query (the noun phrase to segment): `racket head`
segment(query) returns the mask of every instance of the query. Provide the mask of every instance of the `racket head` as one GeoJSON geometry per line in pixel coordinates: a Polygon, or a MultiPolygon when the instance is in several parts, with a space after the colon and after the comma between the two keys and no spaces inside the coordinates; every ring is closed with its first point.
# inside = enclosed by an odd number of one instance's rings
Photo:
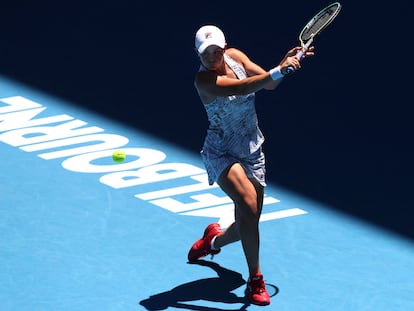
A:
{"type": "Polygon", "coordinates": [[[313,41],[313,38],[317,35],[333,21],[340,11],[342,6],[339,2],[334,2],[324,8],[315,15],[305,26],[302,30],[299,35],[299,40],[303,46],[309,41],[313,41]]]}

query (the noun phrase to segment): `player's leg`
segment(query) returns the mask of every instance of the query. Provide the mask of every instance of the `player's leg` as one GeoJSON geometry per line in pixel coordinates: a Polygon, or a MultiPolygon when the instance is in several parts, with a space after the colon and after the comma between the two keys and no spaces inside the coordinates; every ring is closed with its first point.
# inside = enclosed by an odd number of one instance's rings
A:
{"type": "Polygon", "coordinates": [[[260,215],[263,192],[263,187],[253,180],[248,179],[242,166],[238,163],[234,163],[224,170],[217,182],[221,186],[222,190],[232,198],[235,204],[235,222],[223,231],[218,223],[211,223],[205,230],[203,236],[194,243],[190,249],[188,256],[189,261],[194,261],[209,254],[214,255],[220,252],[221,248],[226,245],[241,240],[241,235],[240,224],[242,221],[243,233],[245,237],[242,241],[243,247],[247,256],[248,264],[252,271],[258,271],[257,255],[258,251],[258,230],[257,225],[260,215]],[[254,209],[253,214],[259,215],[248,216],[252,213],[249,209],[254,209]]]}
{"type": "Polygon", "coordinates": [[[270,302],[270,298],[265,286],[260,269],[259,250],[260,241],[259,228],[259,221],[263,205],[264,187],[254,179],[249,179],[246,174],[243,167],[237,162],[221,175],[218,182],[221,187],[232,199],[235,203],[235,223],[229,229],[233,231],[227,231],[221,234],[217,235],[215,243],[216,247],[221,247],[231,240],[229,237],[234,236],[234,231],[238,230],[247,262],[249,271],[249,277],[246,289],[246,296],[252,304],[263,305],[268,305],[270,302]]]}
{"type": "Polygon", "coordinates": [[[239,163],[235,163],[226,170],[219,178],[218,183],[222,189],[235,203],[235,222],[226,230],[217,236],[214,243],[214,248],[220,248],[230,243],[241,240],[249,269],[250,275],[260,273],[259,254],[259,230],[258,226],[260,215],[262,209],[263,195],[263,187],[254,180],[247,177],[243,167],[239,163]]]}
{"type": "MultiPolygon", "coordinates": [[[[259,182],[254,179],[248,179],[242,166],[237,162],[221,175],[218,182],[221,187],[232,199],[235,203],[235,225],[231,226],[232,230],[238,229],[244,252],[249,270],[249,277],[246,288],[246,296],[252,304],[263,305],[268,305],[270,302],[270,297],[267,291],[260,268],[259,253],[260,238],[259,231],[259,222],[263,204],[264,188],[259,182]]],[[[216,236],[216,243],[217,247],[224,246],[227,241],[226,236],[227,232],[216,236]]],[[[231,232],[228,235],[235,234],[231,232]]]]}

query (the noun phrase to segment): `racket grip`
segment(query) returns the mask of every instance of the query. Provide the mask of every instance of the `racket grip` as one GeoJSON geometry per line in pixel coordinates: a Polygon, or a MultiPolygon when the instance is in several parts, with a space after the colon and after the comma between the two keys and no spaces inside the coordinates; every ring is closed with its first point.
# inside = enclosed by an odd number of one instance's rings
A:
{"type": "MultiPolygon", "coordinates": [[[[295,72],[295,68],[293,66],[289,66],[287,67],[282,69],[282,73],[285,75],[290,74],[294,72],[295,72]]],[[[304,52],[303,49],[298,52],[297,51],[296,57],[300,60],[302,57],[304,52]]]]}

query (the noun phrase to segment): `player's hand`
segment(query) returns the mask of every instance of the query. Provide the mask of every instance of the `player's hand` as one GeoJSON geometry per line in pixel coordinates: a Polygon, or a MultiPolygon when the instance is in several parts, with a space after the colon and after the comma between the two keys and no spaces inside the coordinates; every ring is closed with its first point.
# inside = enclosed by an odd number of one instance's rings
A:
{"type": "Polygon", "coordinates": [[[284,58],[291,57],[291,56],[295,56],[298,52],[302,50],[302,47],[298,46],[295,47],[289,50],[286,54],[284,58]]]}
{"type": "Polygon", "coordinates": [[[302,55],[300,59],[297,57],[297,53],[301,51],[303,47],[297,46],[288,51],[283,59],[279,64],[280,67],[282,72],[288,72],[286,71],[288,67],[293,67],[295,71],[296,70],[300,69],[301,67],[300,61],[306,57],[313,56],[314,54],[314,46],[309,47],[306,52],[302,55]]]}
{"type": "Polygon", "coordinates": [[[296,70],[300,69],[300,61],[296,55],[296,53],[295,53],[291,56],[285,56],[285,57],[279,64],[282,73],[286,71],[288,67],[292,67],[296,70]]]}
{"type": "MultiPolygon", "coordinates": [[[[293,48],[286,53],[285,58],[293,56],[297,56],[295,55],[302,50],[302,47],[298,46],[293,48]]],[[[314,56],[314,46],[310,46],[302,56],[301,59],[306,58],[304,57],[314,56]]]]}
{"type": "Polygon", "coordinates": [[[314,46],[310,46],[302,56],[301,59],[302,59],[306,57],[314,56],[314,46]]]}

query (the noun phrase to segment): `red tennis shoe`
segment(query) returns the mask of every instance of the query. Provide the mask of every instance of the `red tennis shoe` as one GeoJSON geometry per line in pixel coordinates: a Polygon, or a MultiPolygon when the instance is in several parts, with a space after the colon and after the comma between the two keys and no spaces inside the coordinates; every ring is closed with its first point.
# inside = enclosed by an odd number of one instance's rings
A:
{"type": "Polygon", "coordinates": [[[245,294],[249,301],[253,304],[262,306],[269,305],[270,303],[270,297],[266,289],[265,284],[263,280],[263,275],[259,274],[256,274],[256,275],[250,278],[249,278],[245,292],[245,294]]]}
{"type": "Polygon", "coordinates": [[[188,259],[190,262],[196,260],[209,254],[214,255],[218,254],[220,251],[220,249],[216,250],[211,250],[211,242],[213,238],[217,235],[222,232],[220,225],[217,223],[213,223],[206,227],[204,232],[203,237],[198,240],[194,243],[189,251],[188,255],[188,259]]]}

